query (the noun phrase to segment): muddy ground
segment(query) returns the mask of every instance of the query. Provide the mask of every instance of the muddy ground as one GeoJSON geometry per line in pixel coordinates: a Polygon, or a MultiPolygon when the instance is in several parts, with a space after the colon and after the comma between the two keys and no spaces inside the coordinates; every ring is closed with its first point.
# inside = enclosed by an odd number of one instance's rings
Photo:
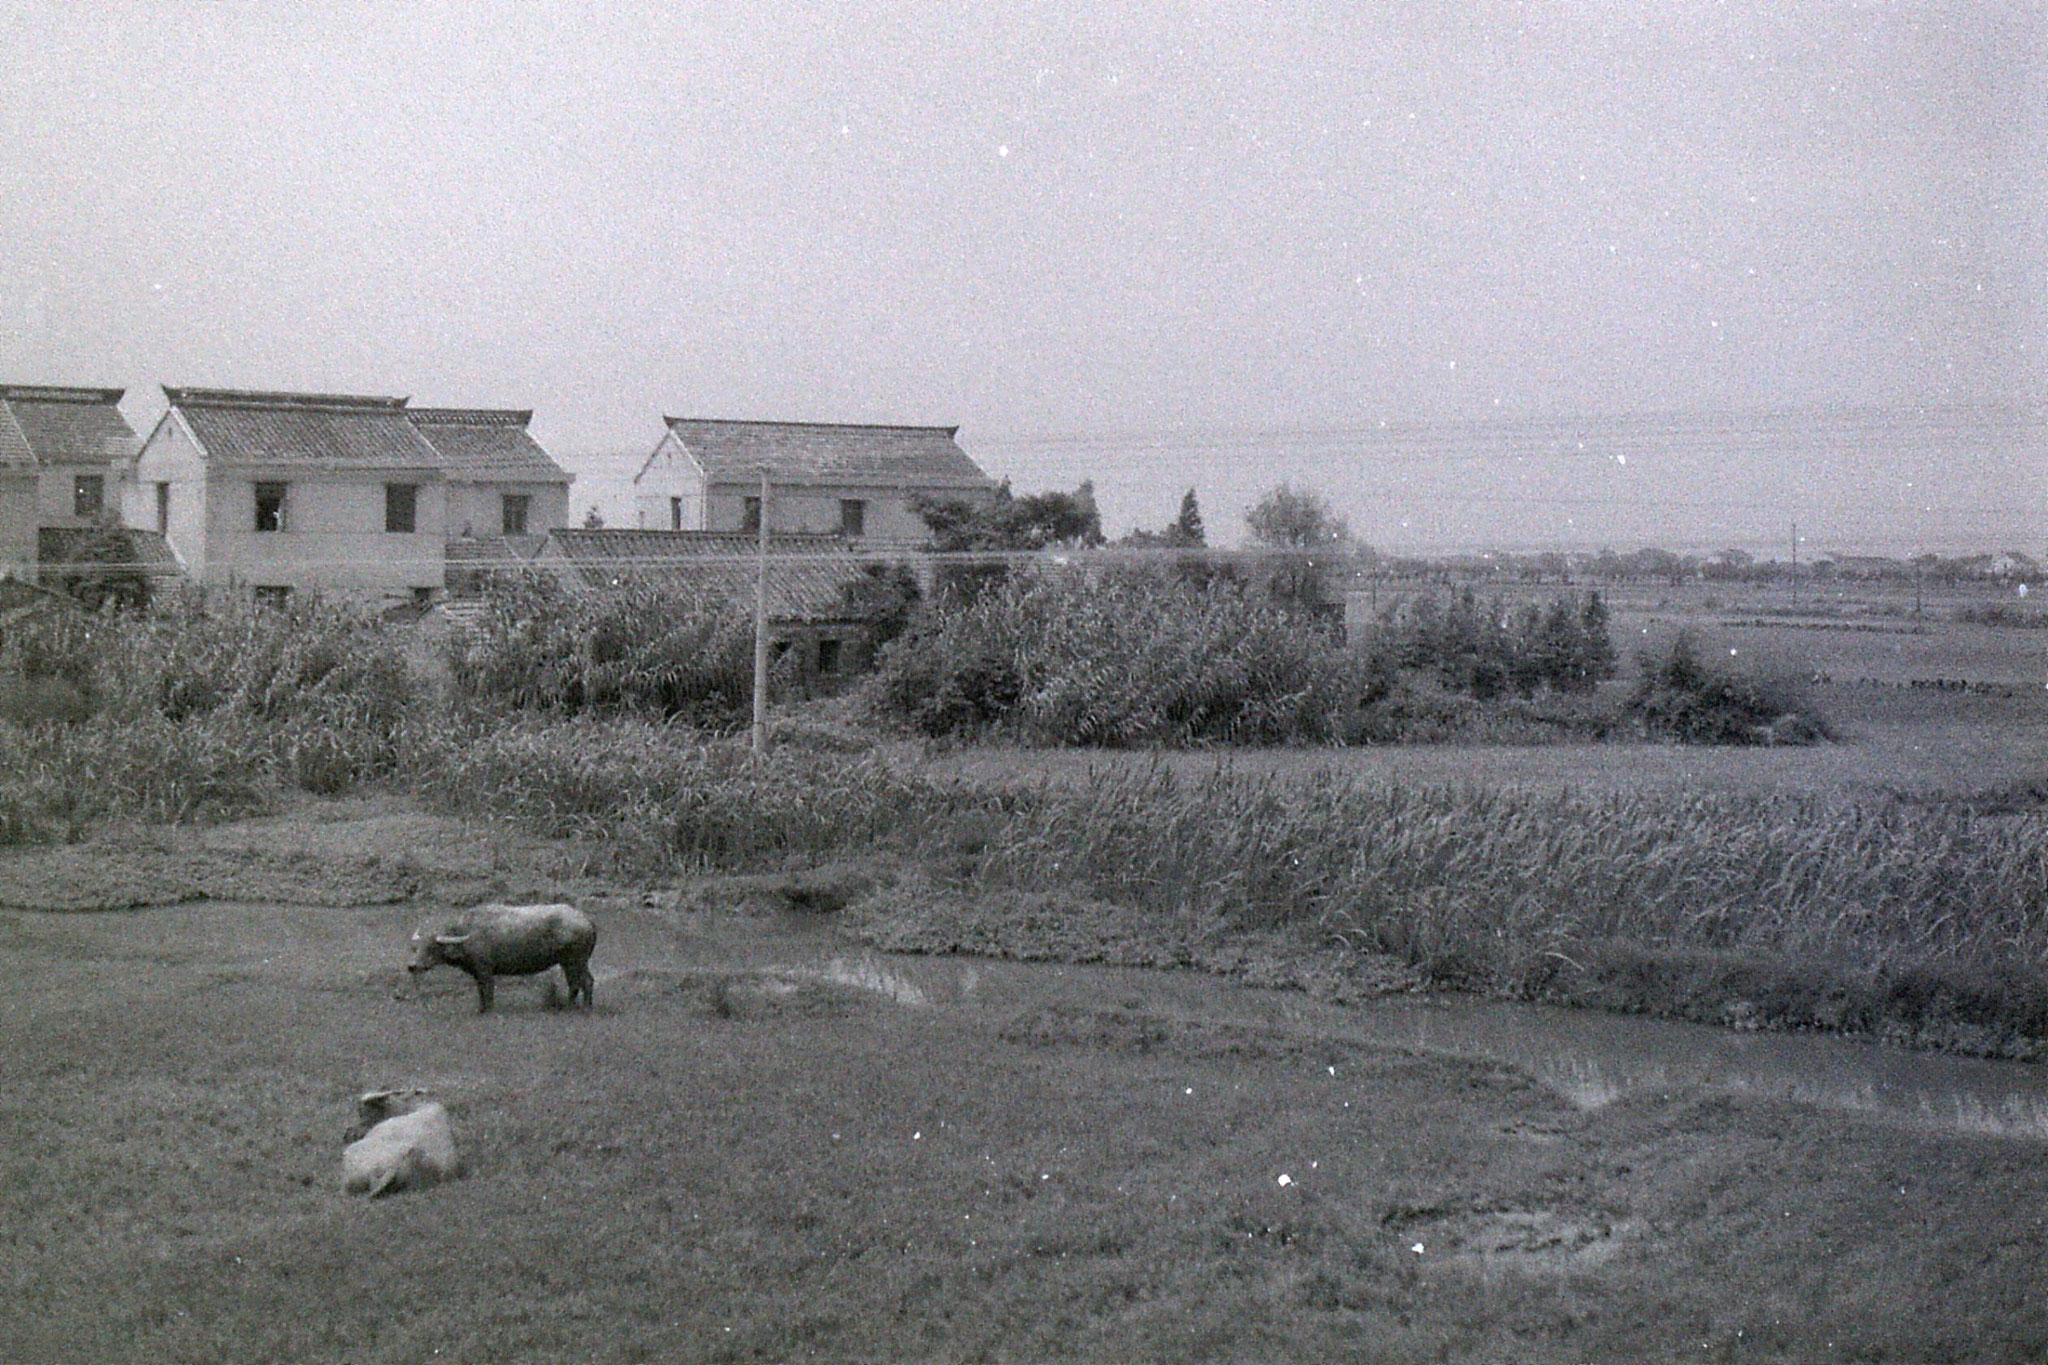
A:
{"type": "Polygon", "coordinates": [[[2048,1353],[2048,1145],[1682,1086],[1589,1097],[1510,1066],[1361,1042],[1355,1005],[1194,973],[899,956],[872,949],[833,900],[759,894],[759,880],[656,888],[603,885],[576,852],[359,801],[206,832],[133,831],[108,843],[0,858],[0,961],[0,1360],[25,1362],[890,1360],[2039,1361],[2048,1353]],[[408,932],[439,907],[498,894],[573,894],[602,924],[595,1012],[554,1011],[540,982],[508,982],[484,1017],[466,980],[442,971],[417,990],[399,969],[408,932]],[[429,1085],[449,1103],[469,1171],[458,1183],[370,1202],[339,1191],[339,1146],[361,1089],[429,1085]]]}

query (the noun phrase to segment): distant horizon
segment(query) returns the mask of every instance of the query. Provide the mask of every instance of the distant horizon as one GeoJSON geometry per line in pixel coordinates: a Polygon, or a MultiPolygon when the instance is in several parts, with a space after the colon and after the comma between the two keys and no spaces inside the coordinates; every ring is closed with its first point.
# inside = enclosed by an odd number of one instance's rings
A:
{"type": "MultiPolygon", "coordinates": [[[[1258,495],[1282,482],[1319,493],[1347,520],[1357,540],[1394,553],[1591,551],[1651,546],[1701,554],[1730,548],[1789,558],[1792,523],[1800,522],[1801,554],[2048,553],[2048,408],[1955,404],[1890,411],[1859,405],[1728,413],[1507,416],[1331,427],[1251,428],[1028,436],[959,434],[962,446],[992,478],[1010,480],[1018,493],[1068,491],[1092,481],[1107,536],[1166,526],[1188,487],[1195,489],[1211,542],[1226,547],[1244,540],[1243,512],[1258,495]],[[1887,444],[1891,464],[1919,476],[1852,504],[1840,495],[1844,471],[1887,444]],[[1756,490],[1740,497],[1691,489],[1706,458],[1721,462],[1715,477],[1752,481],[1756,490]],[[1540,522],[1570,522],[1567,534],[1541,534],[1540,522]]],[[[653,435],[643,449],[552,451],[580,477],[571,494],[576,520],[595,502],[609,524],[631,524],[630,478],[659,438],[653,435]]]]}

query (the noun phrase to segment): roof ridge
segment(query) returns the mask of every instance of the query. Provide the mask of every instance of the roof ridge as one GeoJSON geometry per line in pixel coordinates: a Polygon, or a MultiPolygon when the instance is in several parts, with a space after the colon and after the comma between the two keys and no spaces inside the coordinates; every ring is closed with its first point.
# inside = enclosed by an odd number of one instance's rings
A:
{"type": "Polygon", "coordinates": [[[125,394],[125,389],[113,388],[20,384],[0,384],[0,399],[10,400],[99,404],[117,404],[125,394]]]}
{"type": "Polygon", "coordinates": [[[524,427],[530,423],[533,413],[533,409],[507,409],[432,407],[425,408],[407,407],[407,413],[418,423],[441,425],[517,426],[524,427]]]}
{"type": "MultiPolygon", "coordinates": [[[[749,530],[706,530],[633,527],[592,527],[573,526],[556,528],[554,533],[572,533],[577,535],[678,537],[689,538],[728,538],[754,540],[758,538],[758,532],[749,530]]],[[[839,533],[830,531],[791,531],[770,529],[769,539],[800,539],[839,540],[839,533]]]]}
{"type": "Polygon", "coordinates": [[[957,435],[959,425],[824,422],[769,419],[734,419],[681,417],[663,414],[664,426],[671,429],[682,424],[741,427],[796,427],[805,429],[943,432],[949,437],[957,435]]]}
{"type": "Polygon", "coordinates": [[[405,397],[182,387],[164,385],[163,391],[172,406],[233,407],[259,409],[406,412],[409,399],[405,397]]]}

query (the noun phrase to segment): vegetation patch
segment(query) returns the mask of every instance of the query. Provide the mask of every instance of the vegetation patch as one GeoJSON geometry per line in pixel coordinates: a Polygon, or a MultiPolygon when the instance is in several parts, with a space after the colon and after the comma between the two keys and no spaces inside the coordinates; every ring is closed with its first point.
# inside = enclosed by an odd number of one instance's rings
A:
{"type": "Polygon", "coordinates": [[[1660,652],[1645,657],[1639,679],[1623,713],[1645,738],[1692,744],[1808,744],[1833,737],[1827,723],[1800,699],[1750,680],[1707,667],[1694,637],[1682,631],[1660,652]]]}
{"type": "Polygon", "coordinates": [[[1343,662],[1328,640],[1238,583],[1219,578],[1198,585],[1167,574],[1115,570],[1096,576],[1029,569],[1009,575],[969,597],[934,607],[922,624],[888,649],[872,693],[878,715],[930,736],[965,737],[992,734],[1027,743],[1118,748],[1201,743],[1296,743],[1327,739],[1344,683],[1343,662]]]}
{"type": "Polygon", "coordinates": [[[2048,1055],[2048,973],[2002,965],[1968,965],[1942,962],[1882,963],[1808,955],[1737,953],[1611,940],[1585,944],[1539,994],[1554,1002],[1681,1019],[1751,1031],[1849,1033],[1961,1054],[2033,1061],[2048,1055]]]}
{"type": "Polygon", "coordinates": [[[602,593],[573,592],[548,575],[531,573],[494,576],[484,597],[482,613],[474,625],[450,637],[449,661],[457,695],[484,708],[566,715],[639,716],[690,723],[719,731],[742,726],[751,714],[753,625],[747,614],[667,584],[626,577],[602,593]]]}

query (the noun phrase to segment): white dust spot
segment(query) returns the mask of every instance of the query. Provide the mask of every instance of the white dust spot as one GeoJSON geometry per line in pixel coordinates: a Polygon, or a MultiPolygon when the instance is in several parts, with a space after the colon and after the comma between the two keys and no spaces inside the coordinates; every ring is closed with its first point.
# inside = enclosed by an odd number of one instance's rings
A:
{"type": "Polygon", "coordinates": [[[1283,1173],[1278,1176],[1276,1183],[1282,1188],[1295,1184],[1290,1175],[1283,1173]]]}

